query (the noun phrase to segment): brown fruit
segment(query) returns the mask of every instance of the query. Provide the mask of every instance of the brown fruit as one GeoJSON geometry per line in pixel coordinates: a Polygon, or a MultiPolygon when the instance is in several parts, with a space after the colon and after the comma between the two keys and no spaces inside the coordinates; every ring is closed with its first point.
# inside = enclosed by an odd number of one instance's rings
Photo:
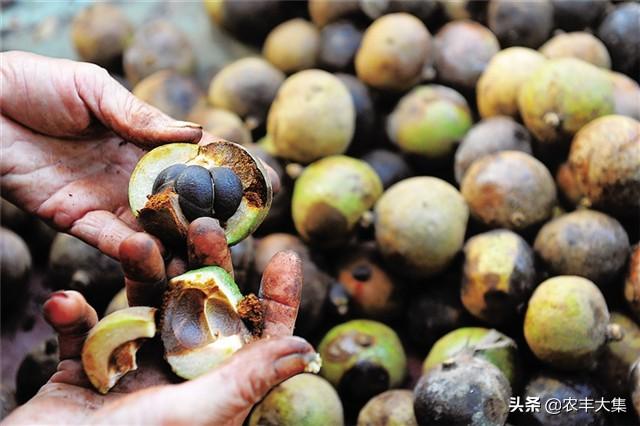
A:
{"type": "Polygon", "coordinates": [[[262,52],[264,57],[277,68],[285,73],[289,74],[316,67],[320,46],[320,34],[317,28],[309,22],[301,18],[295,18],[279,25],[270,32],[265,41],[262,52]]]}
{"type": "Polygon", "coordinates": [[[309,13],[311,20],[318,28],[322,28],[326,25],[339,19],[351,15],[360,13],[360,6],[358,0],[309,0],[308,5],[309,13]]]}
{"type": "Polygon", "coordinates": [[[71,24],[71,35],[73,44],[81,60],[95,63],[106,68],[114,68],[119,67],[123,52],[133,35],[133,27],[127,18],[117,6],[106,3],[96,3],[80,11],[74,18],[71,24]]]}
{"type": "Polygon", "coordinates": [[[633,249],[630,256],[628,270],[625,281],[624,292],[625,297],[630,309],[638,321],[640,321],[640,244],[636,244],[633,249]]]}
{"type": "Polygon", "coordinates": [[[493,56],[500,50],[498,41],[493,33],[487,28],[476,22],[466,21],[454,21],[447,24],[438,31],[434,38],[435,56],[435,66],[439,80],[457,87],[473,90],[480,76],[493,56]]]}
{"type": "Polygon", "coordinates": [[[489,227],[501,227],[517,231],[521,231],[547,220],[551,215],[556,202],[556,191],[553,178],[545,166],[535,158],[525,153],[517,151],[504,151],[488,155],[473,163],[462,180],[461,192],[470,209],[472,216],[489,227]]]}
{"type": "Polygon", "coordinates": [[[131,45],[125,50],[123,62],[126,77],[134,85],[144,78],[162,69],[172,69],[182,74],[192,74],[195,67],[195,55],[189,41],[184,33],[167,20],[155,20],[145,24],[136,31],[131,45]]]}
{"type": "Polygon", "coordinates": [[[538,50],[549,59],[568,57],[580,59],[602,68],[611,69],[611,60],[608,52],[604,44],[598,39],[590,33],[579,31],[580,32],[560,33],[549,40],[538,50]]]}
{"type": "Polygon", "coordinates": [[[579,210],[561,216],[545,224],[538,233],[534,245],[535,252],[544,265],[552,275],[577,275],[587,278],[603,288],[619,276],[625,264],[629,251],[629,239],[626,232],[617,220],[602,213],[588,210],[579,210]]]}
{"type": "Polygon", "coordinates": [[[413,394],[410,390],[402,389],[400,390],[390,390],[382,393],[369,400],[359,413],[357,421],[357,426],[392,426],[396,425],[411,426],[418,426],[413,410],[413,394]]]}
{"type": "Polygon", "coordinates": [[[193,109],[203,105],[205,101],[204,94],[193,79],[181,75],[173,70],[166,69],[158,71],[146,77],[136,84],[132,91],[134,95],[149,104],[157,108],[173,118],[180,120],[185,120],[193,109]]]}
{"type": "Polygon", "coordinates": [[[549,0],[522,1],[502,0],[493,0],[489,2],[488,13],[488,27],[495,33],[502,47],[519,46],[537,48],[547,39],[553,27],[553,7],[549,0]]]}
{"type": "Polygon", "coordinates": [[[432,43],[430,33],[421,21],[413,16],[405,13],[394,13],[383,16],[372,23],[365,31],[360,48],[356,54],[355,65],[358,78],[369,85],[378,89],[399,91],[407,89],[419,82],[422,76],[423,70],[430,60],[432,53],[432,43]]]}
{"type": "Polygon", "coordinates": [[[607,211],[617,215],[626,216],[636,215],[640,206],[640,122],[629,117],[610,115],[594,120],[580,130],[574,138],[569,155],[569,164],[580,191],[584,196],[582,204],[607,211]]]}
{"type": "Polygon", "coordinates": [[[581,193],[575,178],[568,163],[566,162],[560,165],[557,170],[555,180],[556,180],[556,184],[564,201],[571,207],[577,206],[583,197],[581,193]]]}
{"type": "Polygon", "coordinates": [[[270,30],[286,18],[285,2],[280,0],[255,0],[247,1],[225,0],[205,0],[204,5],[209,16],[213,23],[225,30],[235,37],[243,41],[256,44],[262,43],[263,39],[270,30]]]}
{"type": "Polygon", "coordinates": [[[231,141],[246,146],[252,143],[252,138],[251,133],[242,120],[234,113],[224,109],[205,106],[199,106],[192,110],[187,119],[203,126],[203,130],[216,137],[231,141]]]}

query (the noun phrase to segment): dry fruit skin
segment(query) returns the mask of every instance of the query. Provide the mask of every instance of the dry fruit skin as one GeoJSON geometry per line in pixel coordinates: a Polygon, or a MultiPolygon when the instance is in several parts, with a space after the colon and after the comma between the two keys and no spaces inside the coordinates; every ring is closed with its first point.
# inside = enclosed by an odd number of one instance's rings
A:
{"type": "Polygon", "coordinates": [[[542,54],[550,59],[566,57],[571,57],[583,60],[601,68],[611,69],[611,60],[608,51],[602,42],[590,33],[579,31],[581,32],[563,33],[559,34],[550,39],[539,49],[542,54]]]}
{"type": "Polygon", "coordinates": [[[156,331],[155,314],[157,309],[146,307],[133,307],[120,310],[106,316],[91,329],[84,343],[81,357],[84,370],[93,386],[102,394],[106,394],[117,382],[123,376],[128,372],[137,369],[135,354],[142,343],[141,339],[154,337],[156,331]]]}
{"type": "Polygon", "coordinates": [[[530,299],[524,322],[524,334],[528,345],[538,359],[558,369],[565,370],[575,370],[592,368],[601,349],[608,339],[614,340],[620,336],[616,326],[609,326],[609,313],[604,297],[595,284],[584,278],[576,276],[558,276],[545,281],[537,287],[530,299]]]}
{"type": "Polygon", "coordinates": [[[467,310],[474,316],[491,324],[503,324],[515,319],[517,314],[525,304],[536,283],[536,276],[533,251],[524,239],[515,233],[507,230],[496,230],[474,236],[468,240],[464,248],[465,258],[461,291],[461,300],[467,310]]]}
{"type": "Polygon", "coordinates": [[[500,115],[505,115],[515,118],[519,118],[518,101],[518,95],[522,86],[539,67],[546,62],[545,56],[534,50],[522,47],[511,47],[498,52],[490,61],[480,77],[476,86],[476,95],[478,110],[482,118],[500,115]]]}
{"type": "Polygon", "coordinates": [[[295,183],[292,201],[292,215],[295,226],[300,235],[309,242],[324,245],[334,245],[348,238],[364,213],[372,207],[383,191],[382,184],[374,170],[364,161],[345,156],[330,156],[313,163],[305,169],[295,183]]]}
{"type": "Polygon", "coordinates": [[[516,343],[512,339],[496,330],[479,327],[464,327],[452,331],[440,338],[433,346],[424,361],[422,366],[423,374],[427,374],[428,371],[439,366],[443,362],[462,354],[467,353],[485,360],[497,367],[502,372],[513,388],[517,388],[521,378],[518,350],[516,343]]]}
{"type": "Polygon", "coordinates": [[[387,391],[376,396],[369,401],[361,410],[358,416],[357,422],[357,426],[417,426],[417,422],[413,410],[413,392],[405,389],[387,391]]]}
{"type": "Polygon", "coordinates": [[[575,58],[562,58],[549,60],[534,72],[522,87],[518,99],[519,110],[526,126],[541,143],[561,143],[569,139],[584,125],[597,118],[614,112],[613,83],[607,71],[575,58]]]}
{"type": "Polygon", "coordinates": [[[286,73],[292,73],[307,69],[312,68],[316,65],[320,47],[320,35],[319,31],[312,23],[301,18],[297,18],[285,22],[274,28],[267,37],[264,43],[263,52],[263,56],[272,64],[277,68],[286,73]]]}
{"type": "Polygon", "coordinates": [[[625,299],[630,309],[634,314],[637,320],[640,320],[640,245],[635,245],[630,257],[628,270],[625,281],[624,291],[625,299]]]}
{"type": "Polygon", "coordinates": [[[164,298],[161,320],[161,335],[165,350],[165,356],[174,372],[179,376],[186,379],[192,379],[201,375],[214,368],[262,332],[262,309],[260,303],[254,295],[243,297],[231,276],[220,267],[211,266],[185,273],[170,280],[164,298]]]}
{"type": "Polygon", "coordinates": [[[601,382],[612,394],[621,395],[625,395],[627,391],[628,375],[633,364],[640,354],[640,327],[632,319],[621,313],[617,312],[612,312],[610,321],[622,328],[622,339],[618,341],[611,341],[606,344],[599,360],[597,372],[601,382]]]}
{"type": "Polygon", "coordinates": [[[311,374],[299,374],[283,382],[271,390],[260,403],[256,405],[248,421],[249,426],[275,425],[282,426],[319,426],[323,425],[340,426],[344,425],[343,408],[338,395],[332,386],[324,378],[311,374]]]}
{"type": "Polygon", "coordinates": [[[258,227],[268,213],[272,200],[272,189],[269,177],[261,162],[251,155],[245,148],[230,142],[220,140],[204,146],[189,144],[170,144],[158,147],[143,156],[132,173],[129,185],[129,201],[131,209],[146,231],[166,241],[174,243],[185,241],[189,221],[200,216],[211,216],[219,219],[224,230],[229,245],[233,245],[246,237],[258,227]],[[185,179],[183,197],[177,194],[181,187],[181,173],[173,183],[168,168],[176,165],[196,166],[195,171],[201,173],[189,180],[185,179]],[[208,169],[226,172],[224,178],[219,181],[209,175],[199,176],[208,169]],[[215,185],[211,182],[220,182],[219,188],[233,188],[227,193],[215,194],[215,185]],[[162,171],[167,179],[165,184],[159,185],[158,178],[162,171]],[[220,208],[216,209],[216,200],[220,202],[220,208]],[[231,174],[235,175],[234,179],[226,179],[231,174]],[[221,217],[224,211],[226,215],[233,213],[228,217],[221,217]],[[205,201],[206,206],[201,205],[205,201]]]}

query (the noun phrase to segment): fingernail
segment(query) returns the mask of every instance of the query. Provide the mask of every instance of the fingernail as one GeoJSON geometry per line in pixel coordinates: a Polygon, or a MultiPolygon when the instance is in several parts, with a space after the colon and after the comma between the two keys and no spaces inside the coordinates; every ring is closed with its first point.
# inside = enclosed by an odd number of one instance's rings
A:
{"type": "Polygon", "coordinates": [[[69,298],[69,296],[64,290],[60,290],[50,294],[47,299],[49,300],[57,298],[60,299],[65,299],[69,298]]]}
{"type": "Polygon", "coordinates": [[[303,356],[305,364],[304,372],[309,373],[318,374],[322,366],[322,360],[319,353],[312,352],[314,353],[308,353],[303,356]]]}
{"type": "Polygon", "coordinates": [[[183,128],[202,129],[202,125],[195,123],[187,121],[174,121],[170,126],[170,127],[181,128],[183,128]]]}

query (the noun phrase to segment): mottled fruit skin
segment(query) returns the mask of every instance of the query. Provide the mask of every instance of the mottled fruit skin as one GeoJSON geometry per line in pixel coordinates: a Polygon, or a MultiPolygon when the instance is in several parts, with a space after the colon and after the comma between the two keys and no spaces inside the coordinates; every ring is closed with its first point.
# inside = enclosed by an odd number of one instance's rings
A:
{"type": "Polygon", "coordinates": [[[405,90],[416,84],[420,80],[424,66],[430,62],[433,50],[431,35],[422,22],[415,17],[406,13],[392,13],[375,20],[365,31],[360,48],[356,54],[355,63],[356,72],[359,79],[371,86],[381,90],[398,91],[405,90]]]}
{"type": "Polygon", "coordinates": [[[204,94],[193,79],[181,75],[175,71],[171,70],[161,70],[146,77],[137,83],[133,90],[133,94],[147,103],[159,109],[168,115],[178,120],[185,120],[192,110],[198,106],[203,104],[205,99],[204,94]]]}
{"type": "Polygon", "coordinates": [[[323,363],[320,374],[339,390],[342,396],[359,404],[363,404],[372,397],[391,388],[400,386],[406,374],[406,356],[399,338],[391,328],[379,322],[368,320],[353,320],[336,326],[329,331],[323,338],[318,347],[323,363]]]}
{"type": "Polygon", "coordinates": [[[613,395],[626,395],[628,391],[628,387],[629,373],[633,364],[640,354],[640,326],[630,318],[623,314],[618,312],[611,312],[611,323],[621,327],[623,336],[621,340],[608,342],[605,346],[599,359],[597,373],[599,378],[599,382],[613,395]]]}
{"type": "Polygon", "coordinates": [[[519,110],[526,126],[539,141],[548,144],[564,142],[569,139],[583,126],[597,118],[614,112],[613,84],[607,72],[595,66],[575,58],[550,59],[534,73],[530,77],[522,86],[518,99],[519,110]]]}
{"type": "Polygon", "coordinates": [[[636,244],[633,248],[629,260],[629,264],[624,287],[624,296],[630,309],[635,316],[636,320],[640,321],[640,244],[636,244]]]}
{"type": "Polygon", "coordinates": [[[515,151],[504,151],[488,155],[474,162],[465,174],[461,184],[461,192],[470,209],[472,215],[484,225],[495,228],[501,227],[517,231],[521,231],[547,220],[551,215],[553,208],[556,204],[556,191],[553,178],[545,166],[535,158],[523,152],[515,151]]]}
{"type": "Polygon", "coordinates": [[[444,82],[459,87],[472,90],[491,59],[500,49],[499,43],[495,36],[489,29],[478,23],[464,20],[465,21],[454,21],[447,24],[434,36],[435,56],[435,66],[439,79],[444,82]]]}
{"type": "Polygon", "coordinates": [[[478,110],[482,118],[500,115],[505,115],[517,119],[520,115],[518,107],[518,97],[521,87],[540,66],[546,62],[545,56],[536,51],[528,48],[518,47],[511,47],[501,51],[492,57],[479,79],[476,88],[476,95],[478,110]]]}
{"type": "Polygon", "coordinates": [[[225,109],[204,106],[193,109],[186,120],[200,124],[206,132],[217,137],[245,146],[249,146],[252,142],[252,136],[250,131],[243,121],[234,113],[225,109]]]}
{"type": "Polygon", "coordinates": [[[493,0],[489,2],[488,13],[488,26],[497,37],[502,47],[519,46],[531,48],[537,48],[546,40],[553,27],[553,8],[550,0],[522,1],[500,0],[493,0]]]}
{"type": "Polygon", "coordinates": [[[320,35],[320,44],[318,56],[319,64],[324,68],[335,71],[346,71],[353,68],[354,58],[362,40],[363,32],[351,22],[346,20],[342,20],[328,25],[321,30],[320,35]]]}
{"type": "Polygon", "coordinates": [[[569,164],[565,162],[558,167],[555,178],[556,184],[563,201],[568,204],[569,207],[574,207],[578,205],[583,197],[578,186],[575,178],[571,171],[569,164]]]}
{"type": "Polygon", "coordinates": [[[635,216],[640,208],[640,122],[631,118],[615,115],[611,115],[592,121],[577,133],[572,143],[569,155],[569,166],[576,181],[580,193],[584,195],[583,204],[612,213],[617,216],[635,216]]]}
{"type": "Polygon", "coordinates": [[[378,395],[370,400],[362,409],[358,415],[357,426],[418,426],[413,410],[413,393],[409,390],[390,390],[378,395]]]}
{"type": "Polygon", "coordinates": [[[405,275],[420,277],[428,277],[444,270],[450,263],[462,247],[469,214],[468,208],[461,195],[454,187],[442,180],[432,177],[414,177],[399,182],[389,188],[382,196],[375,207],[375,232],[378,248],[390,267],[405,275]]]}
{"type": "Polygon", "coordinates": [[[599,39],[603,41],[612,57],[613,69],[624,73],[637,79],[637,74],[640,67],[640,53],[637,48],[640,43],[640,32],[637,31],[638,23],[640,19],[640,4],[631,2],[621,4],[611,11],[602,22],[597,32],[599,39]]]}
{"type": "Polygon", "coordinates": [[[561,216],[545,224],[538,233],[534,245],[535,252],[552,275],[576,275],[584,277],[602,287],[610,283],[617,278],[625,265],[630,248],[628,235],[618,221],[611,217],[599,212],[587,210],[579,210],[561,216]]]}
{"type": "Polygon", "coordinates": [[[318,30],[312,23],[301,18],[295,18],[279,25],[273,29],[267,37],[264,44],[262,53],[265,58],[278,69],[288,74],[315,67],[316,65],[320,48],[320,34],[318,30]]]}
{"type": "Polygon", "coordinates": [[[287,159],[304,163],[309,163],[326,156],[344,153],[351,142],[355,129],[355,109],[350,93],[337,77],[322,70],[306,70],[295,74],[288,78],[279,90],[269,112],[267,124],[267,129],[277,156],[287,159]]]}
{"type": "Polygon", "coordinates": [[[294,224],[299,234],[308,242],[324,245],[334,245],[345,241],[354,229],[363,214],[372,207],[383,191],[381,181],[373,169],[364,161],[344,156],[330,156],[314,163],[307,167],[295,182],[292,200],[292,213],[294,224]]]}
{"type": "Polygon", "coordinates": [[[388,118],[386,128],[389,138],[403,151],[433,159],[445,158],[453,152],[455,145],[466,133],[471,126],[473,121],[468,105],[464,97],[454,90],[441,85],[427,85],[417,87],[400,99],[396,107],[388,118]]]}
{"type": "Polygon", "coordinates": [[[439,367],[441,363],[460,355],[466,353],[479,357],[491,363],[501,371],[514,389],[519,385],[521,377],[517,344],[512,339],[496,330],[479,327],[463,327],[449,332],[436,341],[423,363],[423,374],[433,369],[439,367]]]}
{"type": "Polygon", "coordinates": [[[462,357],[447,361],[430,371],[421,378],[414,390],[414,412],[419,425],[449,426],[453,425],[498,426],[505,424],[509,410],[509,399],[511,395],[511,390],[508,382],[500,370],[488,362],[479,358],[469,357],[462,357]]]}
{"type": "Polygon", "coordinates": [[[253,410],[248,421],[249,426],[275,425],[286,426],[314,426],[331,425],[340,426],[344,425],[342,404],[336,392],[330,384],[322,378],[312,374],[300,374],[286,380],[271,390],[253,410]]]}
{"type": "Polygon", "coordinates": [[[537,287],[529,301],[524,323],[524,334],[528,345],[537,358],[557,369],[566,370],[576,370],[592,368],[599,353],[607,338],[607,328],[609,321],[609,313],[603,296],[595,284],[584,278],[576,276],[558,276],[545,281],[537,287]]]}
{"type": "Polygon", "coordinates": [[[490,324],[505,324],[509,321],[514,320],[523,307],[536,284],[536,276],[533,251],[524,239],[514,232],[506,230],[496,230],[477,235],[467,241],[464,248],[465,258],[461,291],[461,300],[466,309],[474,316],[490,324]]]}
{"type": "Polygon", "coordinates": [[[531,142],[531,137],[526,128],[509,117],[501,116],[486,118],[474,125],[467,133],[456,150],[454,164],[454,170],[456,181],[460,183],[464,175],[472,163],[476,160],[486,155],[501,151],[520,151],[528,154],[532,154],[531,142]]]}
{"type": "Polygon", "coordinates": [[[279,88],[285,80],[286,75],[262,58],[249,57],[240,59],[224,67],[211,81],[208,93],[208,100],[212,106],[231,111],[247,121],[247,126],[251,129],[260,125],[265,121],[267,114],[279,88]]]}
{"type": "Polygon", "coordinates": [[[591,34],[583,31],[569,33],[562,33],[555,36],[549,40],[540,48],[540,52],[548,58],[552,59],[566,57],[573,57],[590,63],[601,68],[611,69],[611,59],[605,46],[601,41],[591,34]]]}
{"type": "Polygon", "coordinates": [[[117,60],[121,60],[123,52],[133,35],[133,27],[126,17],[118,7],[107,3],[96,3],[84,9],[75,16],[71,24],[71,36],[74,47],[81,60],[94,63],[107,68],[114,67],[117,60]]]}
{"type": "Polygon", "coordinates": [[[125,51],[123,58],[123,64],[126,76],[130,83],[134,84],[157,71],[164,69],[172,69],[182,74],[191,74],[194,70],[196,61],[194,52],[185,34],[171,23],[165,20],[154,20],[139,28],[134,35],[132,43],[125,51]]]}
{"type": "MultiPolygon", "coordinates": [[[[543,373],[533,377],[526,386],[521,399],[532,398],[539,400],[542,408],[550,400],[566,401],[572,398],[577,401],[587,399],[597,401],[604,396],[602,392],[588,376],[578,375],[562,375],[555,373],[543,373]]],[[[522,423],[516,423],[537,426],[562,426],[577,425],[604,426],[610,424],[607,420],[605,410],[581,410],[573,411],[559,410],[552,412],[542,409],[535,412],[523,413],[518,416],[522,423]]]]}

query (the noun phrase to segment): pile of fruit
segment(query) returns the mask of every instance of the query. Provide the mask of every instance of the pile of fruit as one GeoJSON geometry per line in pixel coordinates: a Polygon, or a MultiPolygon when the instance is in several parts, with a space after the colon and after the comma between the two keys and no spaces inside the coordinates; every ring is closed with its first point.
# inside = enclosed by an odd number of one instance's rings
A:
{"type": "MultiPolygon", "coordinates": [[[[232,250],[235,279],[216,266],[192,271],[171,280],[157,327],[155,308],[127,308],[119,264],[69,236],[55,236],[48,259],[49,279],[59,287],[77,289],[105,315],[89,336],[83,355],[84,369],[98,391],[106,392],[135,364],[113,367],[114,351],[126,349],[134,356],[141,339],[161,335],[167,361],[177,375],[188,380],[207,372],[261,332],[250,293],[256,293],[268,260],[281,249],[295,250],[303,260],[304,285],[295,332],[315,345],[323,362],[318,374],[297,375],[274,388],[251,412],[249,425],[504,425],[623,425],[640,423],[640,30],[640,4],[599,0],[473,1],[399,0],[311,0],[307,2],[219,0],[203,3],[215,26],[256,49],[255,56],[238,59],[218,71],[205,89],[193,77],[198,62],[186,36],[168,20],[151,20],[134,30],[122,9],[106,3],[93,4],[73,19],[71,35],[79,57],[125,74],[122,79],[137,96],[175,118],[195,122],[220,140],[206,146],[173,143],[148,152],[136,166],[129,185],[130,207],[145,229],[169,245],[183,246],[188,223],[205,215],[220,220],[232,250]],[[207,316],[202,346],[184,348],[173,317],[207,316]],[[591,401],[592,407],[549,412],[547,401],[591,401]],[[216,304],[196,313],[186,299],[195,292],[216,304]],[[282,188],[274,194],[265,163],[278,173],[282,188]],[[114,340],[111,332],[116,326],[129,329],[114,340]]],[[[12,316],[26,289],[32,262],[27,244],[12,231],[2,228],[2,261],[2,312],[12,316]]],[[[38,233],[31,220],[3,201],[2,227],[38,233]]],[[[56,349],[50,341],[23,360],[24,369],[53,362],[56,349]]],[[[42,383],[26,383],[18,373],[18,402],[25,402],[42,383]]],[[[22,233],[35,254],[49,252],[43,240],[22,233]]]]}

